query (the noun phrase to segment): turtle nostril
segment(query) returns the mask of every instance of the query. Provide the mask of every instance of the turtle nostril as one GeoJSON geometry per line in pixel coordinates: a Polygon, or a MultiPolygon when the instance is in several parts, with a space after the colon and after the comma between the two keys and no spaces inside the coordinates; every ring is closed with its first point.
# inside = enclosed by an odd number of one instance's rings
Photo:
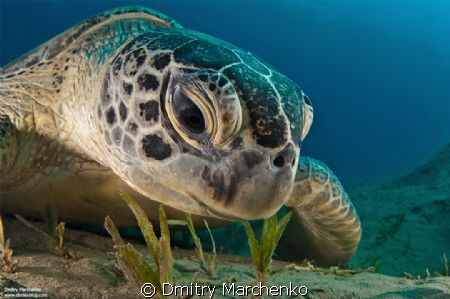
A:
{"type": "Polygon", "coordinates": [[[282,151],[278,152],[272,162],[274,166],[278,168],[282,168],[290,164],[295,165],[295,152],[294,148],[292,144],[288,144],[282,151]]]}
{"type": "Polygon", "coordinates": [[[282,155],[278,155],[273,161],[273,164],[277,167],[282,168],[284,166],[285,162],[285,160],[283,156],[282,155]]]}

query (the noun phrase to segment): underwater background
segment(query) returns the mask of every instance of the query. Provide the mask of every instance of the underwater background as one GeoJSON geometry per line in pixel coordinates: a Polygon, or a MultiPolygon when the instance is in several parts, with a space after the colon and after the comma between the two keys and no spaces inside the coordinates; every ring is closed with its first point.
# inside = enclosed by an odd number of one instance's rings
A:
{"type": "MultiPolygon", "coordinates": [[[[104,1],[26,1],[0,0],[0,67],[85,19],[105,10],[124,5],[142,5],[162,12],[186,27],[215,36],[254,53],[296,82],[312,101],[314,108],[314,121],[310,132],[302,145],[302,155],[313,157],[326,163],[343,183],[360,215],[363,228],[363,240],[352,262],[353,267],[375,266],[380,273],[399,275],[404,271],[418,273],[427,268],[440,271],[442,254],[450,255],[450,145],[450,106],[450,1],[406,1],[274,0],[222,1],[218,0],[104,1]]],[[[249,255],[243,227],[238,224],[214,231],[217,246],[226,253],[249,255]]],[[[187,233],[174,239],[181,247],[186,242],[193,246],[192,240],[186,241],[187,233]]],[[[211,249],[208,232],[200,233],[206,249],[211,249]]]]}
{"type": "Polygon", "coordinates": [[[450,37],[448,33],[450,26],[450,1],[383,0],[375,1],[310,0],[234,1],[207,0],[199,1],[182,0],[142,1],[43,1],[1,0],[0,33],[0,66],[53,37],[75,24],[101,11],[122,5],[143,5],[160,11],[178,21],[183,26],[213,35],[253,52],[298,84],[312,100],[315,112],[312,129],[303,145],[302,154],[324,161],[344,183],[358,182],[388,177],[409,170],[425,160],[450,140],[450,37]]]}

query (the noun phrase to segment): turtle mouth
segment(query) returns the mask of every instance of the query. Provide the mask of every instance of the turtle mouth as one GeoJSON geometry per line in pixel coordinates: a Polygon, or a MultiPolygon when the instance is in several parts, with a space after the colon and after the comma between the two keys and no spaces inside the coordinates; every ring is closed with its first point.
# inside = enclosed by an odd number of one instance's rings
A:
{"type": "Polygon", "coordinates": [[[252,151],[245,151],[237,159],[233,158],[223,161],[218,165],[209,164],[197,171],[195,185],[189,181],[185,180],[185,190],[181,191],[190,200],[201,207],[203,215],[230,221],[248,220],[265,218],[274,214],[287,200],[293,186],[294,171],[290,164],[280,169],[271,169],[268,157],[252,151]]]}
{"type": "Polygon", "coordinates": [[[210,207],[206,207],[206,210],[209,215],[208,216],[214,217],[229,221],[240,221],[245,220],[236,216],[223,213],[213,209],[210,207]]]}
{"type": "Polygon", "coordinates": [[[214,217],[212,218],[217,218],[229,221],[238,221],[243,220],[243,219],[234,215],[232,215],[228,213],[224,213],[223,211],[219,211],[211,206],[208,205],[202,202],[194,195],[188,192],[187,196],[197,203],[203,208],[206,213],[207,214],[202,216],[214,217]]]}

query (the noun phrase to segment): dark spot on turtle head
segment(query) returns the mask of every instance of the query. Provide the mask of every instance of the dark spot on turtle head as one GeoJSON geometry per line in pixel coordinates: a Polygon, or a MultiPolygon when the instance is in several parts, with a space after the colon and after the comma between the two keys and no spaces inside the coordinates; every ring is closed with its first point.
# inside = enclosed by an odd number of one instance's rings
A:
{"type": "Polygon", "coordinates": [[[126,83],[124,81],[123,86],[123,87],[125,91],[128,95],[131,95],[133,91],[133,86],[132,84],[126,83]]]}
{"type": "Polygon", "coordinates": [[[141,48],[139,48],[134,50],[126,56],[125,61],[125,63],[133,59],[136,61],[136,65],[137,67],[141,66],[144,62],[146,58],[146,54],[144,50],[141,48]]]}
{"type": "Polygon", "coordinates": [[[134,55],[135,55],[137,68],[138,68],[145,62],[146,56],[144,50],[140,49],[133,51],[134,55]]]}
{"type": "Polygon", "coordinates": [[[206,181],[209,181],[210,174],[210,170],[209,166],[204,166],[203,170],[201,174],[202,179],[206,181]]]}
{"type": "Polygon", "coordinates": [[[125,121],[127,117],[127,108],[123,102],[121,102],[119,106],[119,111],[120,117],[122,121],[125,121]]]}
{"type": "Polygon", "coordinates": [[[243,140],[242,137],[239,136],[237,137],[232,141],[231,145],[232,149],[234,149],[238,148],[241,144],[243,140]]]}
{"type": "Polygon", "coordinates": [[[236,195],[240,179],[239,174],[237,173],[233,173],[231,177],[229,182],[227,195],[225,199],[226,203],[229,204],[235,196],[236,195]]]}
{"type": "Polygon", "coordinates": [[[237,192],[239,180],[238,181],[239,175],[238,173],[233,173],[230,177],[226,177],[222,171],[217,169],[218,170],[213,171],[207,166],[205,166],[201,174],[202,179],[207,183],[207,185],[213,189],[213,198],[217,200],[224,200],[226,203],[230,203],[235,196],[237,192]]]}
{"type": "Polygon", "coordinates": [[[218,200],[222,199],[225,194],[226,191],[225,186],[225,177],[223,173],[219,170],[218,170],[211,172],[210,168],[207,166],[205,166],[201,174],[202,179],[214,190],[213,197],[214,199],[218,200]]]}
{"type": "Polygon", "coordinates": [[[123,73],[127,76],[134,76],[137,72],[140,66],[145,62],[146,56],[146,52],[142,48],[138,48],[130,53],[125,57],[122,65],[123,69],[123,73]]]}
{"type": "Polygon", "coordinates": [[[139,76],[137,81],[141,90],[145,90],[147,91],[151,89],[152,90],[156,90],[159,86],[159,82],[155,75],[149,74],[144,73],[139,76]]]}
{"type": "Polygon", "coordinates": [[[214,91],[216,88],[216,84],[212,83],[210,83],[209,86],[210,91],[214,91]]]}
{"type": "Polygon", "coordinates": [[[188,153],[191,151],[186,147],[182,147],[182,153],[188,153]]]}
{"type": "Polygon", "coordinates": [[[150,134],[145,136],[142,140],[142,148],[145,153],[146,156],[157,160],[163,160],[171,156],[172,151],[170,145],[165,143],[162,138],[158,136],[153,134],[150,134]]]}
{"type": "Polygon", "coordinates": [[[245,153],[244,151],[241,155],[242,160],[245,166],[250,170],[263,161],[263,159],[262,155],[255,152],[251,152],[247,151],[245,153]]]}
{"type": "Polygon", "coordinates": [[[130,130],[135,131],[138,129],[138,125],[134,122],[131,122],[129,125],[130,130]]]}
{"type": "Polygon", "coordinates": [[[171,60],[170,55],[169,53],[160,53],[158,54],[157,54],[152,57],[151,64],[154,68],[158,70],[162,70],[169,64],[171,60]]]}
{"type": "Polygon", "coordinates": [[[56,79],[57,84],[61,84],[64,80],[63,76],[57,76],[56,79]]]}
{"type": "Polygon", "coordinates": [[[253,119],[252,121],[253,127],[254,125],[253,136],[258,144],[264,147],[275,148],[283,144],[286,140],[286,125],[283,118],[279,116],[267,117],[269,116],[262,116],[257,120],[253,119]]]}
{"type": "Polygon", "coordinates": [[[111,97],[109,93],[110,91],[110,79],[108,75],[104,80],[103,85],[102,95],[103,94],[101,101],[102,100],[103,105],[107,105],[111,100],[111,97]]]}
{"type": "Polygon", "coordinates": [[[106,112],[105,114],[107,122],[111,125],[115,123],[116,119],[116,115],[115,111],[113,107],[110,107],[106,112]]]}
{"type": "Polygon", "coordinates": [[[140,112],[140,116],[144,118],[145,120],[149,122],[154,121],[152,122],[157,122],[159,117],[159,103],[155,101],[147,101],[149,102],[139,104],[140,112]]]}

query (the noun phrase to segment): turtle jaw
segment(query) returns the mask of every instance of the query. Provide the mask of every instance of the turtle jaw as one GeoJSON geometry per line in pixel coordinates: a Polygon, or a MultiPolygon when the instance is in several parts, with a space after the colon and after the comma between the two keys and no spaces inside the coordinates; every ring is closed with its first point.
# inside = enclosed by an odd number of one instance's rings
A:
{"type": "Polygon", "coordinates": [[[219,210],[231,215],[240,219],[251,220],[267,218],[276,213],[284,204],[288,199],[293,187],[293,179],[295,175],[292,170],[287,167],[285,169],[274,175],[265,176],[263,171],[261,171],[261,176],[256,178],[256,183],[254,184],[252,180],[243,180],[242,183],[243,184],[236,196],[231,202],[219,203],[219,210]]]}
{"type": "MultiPolygon", "coordinates": [[[[286,169],[279,177],[273,180],[273,184],[268,183],[264,184],[250,185],[242,185],[241,189],[230,202],[222,201],[218,201],[213,192],[210,196],[206,195],[200,196],[195,195],[191,192],[184,193],[183,195],[202,208],[201,215],[230,221],[253,220],[267,218],[275,214],[288,199],[293,187],[293,183],[291,179],[296,176],[290,174],[290,170],[286,169]]],[[[224,194],[229,194],[229,189],[224,194]]],[[[198,214],[197,210],[195,213],[198,214]]]]}
{"type": "Polygon", "coordinates": [[[292,190],[296,171],[296,163],[289,163],[282,167],[274,167],[270,155],[254,150],[243,150],[238,154],[225,157],[215,162],[211,161],[196,164],[190,159],[178,161],[177,170],[173,169],[171,173],[187,174],[177,177],[176,183],[169,187],[183,193],[204,207],[208,214],[206,215],[227,220],[249,220],[269,217],[278,211],[287,200],[292,190]]]}
{"type": "Polygon", "coordinates": [[[292,189],[298,163],[289,163],[282,167],[274,167],[272,159],[269,154],[254,150],[244,150],[216,161],[206,161],[198,157],[188,155],[181,157],[171,165],[167,164],[165,171],[158,174],[149,175],[149,172],[136,167],[127,176],[131,179],[127,182],[136,190],[150,199],[163,203],[176,209],[194,214],[213,217],[231,221],[267,218],[277,212],[288,199],[292,189]]]}

